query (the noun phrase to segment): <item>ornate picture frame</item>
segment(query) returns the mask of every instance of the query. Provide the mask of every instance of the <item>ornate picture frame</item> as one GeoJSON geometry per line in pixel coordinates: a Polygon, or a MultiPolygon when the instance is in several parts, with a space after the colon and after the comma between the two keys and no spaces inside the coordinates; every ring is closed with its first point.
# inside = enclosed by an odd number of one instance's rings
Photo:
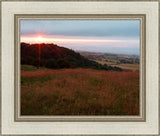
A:
{"type": "Polygon", "coordinates": [[[153,135],[160,136],[160,114],[159,107],[160,103],[159,92],[159,42],[159,11],[159,0],[142,0],[138,1],[134,0],[102,0],[98,1],[94,0],[83,0],[77,1],[71,0],[67,1],[63,0],[62,1],[50,0],[45,1],[37,0],[12,0],[3,0],[0,2],[1,8],[1,83],[1,135],[103,135],[153,135]],[[140,116],[60,116],[21,116],[20,113],[20,55],[19,46],[20,41],[20,20],[140,20],[140,57],[141,61],[140,66],[140,116]],[[44,10],[39,11],[44,4],[44,10]],[[155,45],[154,46],[150,44],[151,42],[155,45]],[[133,11],[134,7],[136,11],[133,11]],[[41,132],[37,132],[38,129],[41,132]],[[45,7],[48,6],[48,9],[45,7]],[[10,117],[6,117],[10,115],[10,117]],[[54,129],[50,129],[54,127],[54,129]]]}

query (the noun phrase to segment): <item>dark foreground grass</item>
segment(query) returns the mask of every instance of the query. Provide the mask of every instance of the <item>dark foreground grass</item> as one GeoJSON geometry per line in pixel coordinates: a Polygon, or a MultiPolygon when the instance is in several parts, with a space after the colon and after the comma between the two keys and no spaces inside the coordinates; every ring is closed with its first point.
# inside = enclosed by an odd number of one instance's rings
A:
{"type": "Polygon", "coordinates": [[[86,69],[71,69],[51,70],[47,70],[25,71],[21,71],[21,114],[24,115],[139,115],[139,72],[137,71],[132,72],[132,71],[115,72],[98,70],[86,69]]]}

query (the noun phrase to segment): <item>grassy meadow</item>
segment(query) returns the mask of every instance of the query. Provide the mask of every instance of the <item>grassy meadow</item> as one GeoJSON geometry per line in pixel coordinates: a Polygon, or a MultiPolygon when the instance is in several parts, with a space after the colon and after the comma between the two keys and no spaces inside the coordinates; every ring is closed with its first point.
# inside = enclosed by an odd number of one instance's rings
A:
{"type": "Polygon", "coordinates": [[[69,68],[59,69],[55,70],[42,67],[38,69],[36,67],[27,65],[21,65],[21,115],[139,115],[139,71],[113,71],[99,70],[87,68],[69,68]]]}

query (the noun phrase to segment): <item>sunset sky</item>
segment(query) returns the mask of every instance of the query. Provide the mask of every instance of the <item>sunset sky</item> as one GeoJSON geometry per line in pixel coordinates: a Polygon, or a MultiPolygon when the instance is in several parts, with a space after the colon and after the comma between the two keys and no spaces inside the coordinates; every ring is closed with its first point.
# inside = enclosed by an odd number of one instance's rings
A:
{"type": "Polygon", "coordinates": [[[139,32],[140,26],[139,21],[125,21],[127,20],[121,21],[120,20],[114,21],[109,20],[99,21],[80,21],[76,20],[57,21],[45,21],[31,20],[33,21],[28,20],[24,20],[22,21],[21,22],[21,42],[32,43],[52,43],[75,50],[81,51],[102,52],[111,53],[126,54],[135,55],[139,55],[139,32]]]}

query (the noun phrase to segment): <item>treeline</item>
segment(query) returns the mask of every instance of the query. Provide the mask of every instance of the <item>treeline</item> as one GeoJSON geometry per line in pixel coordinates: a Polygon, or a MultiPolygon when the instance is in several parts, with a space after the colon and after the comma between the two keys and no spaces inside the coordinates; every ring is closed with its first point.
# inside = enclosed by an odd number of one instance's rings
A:
{"type": "Polygon", "coordinates": [[[103,65],[98,63],[94,61],[92,61],[86,58],[72,50],[67,48],[56,46],[58,45],[52,44],[33,44],[21,43],[21,64],[30,65],[32,65],[38,67],[43,67],[55,69],[66,68],[89,68],[103,70],[107,70],[120,71],[123,69],[116,67],[112,67],[107,65],[103,65]]]}
{"type": "Polygon", "coordinates": [[[127,58],[125,59],[119,59],[119,63],[128,64],[139,64],[139,59],[137,58],[132,59],[134,58],[127,58]]]}

